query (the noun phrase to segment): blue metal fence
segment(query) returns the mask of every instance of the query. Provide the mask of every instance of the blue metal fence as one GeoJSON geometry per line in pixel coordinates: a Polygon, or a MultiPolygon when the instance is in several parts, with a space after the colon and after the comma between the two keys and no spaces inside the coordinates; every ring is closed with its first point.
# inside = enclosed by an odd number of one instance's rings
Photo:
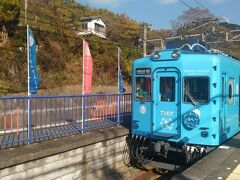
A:
{"type": "Polygon", "coordinates": [[[54,139],[62,137],[106,127],[127,123],[131,117],[131,94],[97,94],[95,95],[55,96],[41,96],[21,97],[0,97],[0,143],[1,149],[26,144],[52,139],[54,139]],[[27,108],[29,103],[29,109],[27,108]]]}

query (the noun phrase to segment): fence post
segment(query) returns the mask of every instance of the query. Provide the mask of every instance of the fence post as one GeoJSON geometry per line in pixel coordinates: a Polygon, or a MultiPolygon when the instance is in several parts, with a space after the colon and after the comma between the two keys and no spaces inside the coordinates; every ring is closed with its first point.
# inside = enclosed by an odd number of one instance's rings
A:
{"type": "Polygon", "coordinates": [[[86,96],[82,95],[82,128],[81,126],[82,131],[80,132],[84,133],[85,129],[85,115],[86,117],[85,112],[85,97],[86,96]]]}
{"type": "Polygon", "coordinates": [[[118,96],[118,100],[117,113],[117,124],[119,127],[120,121],[120,94],[116,95],[118,96]]]}
{"type": "Polygon", "coordinates": [[[28,96],[28,144],[31,144],[31,133],[32,119],[32,115],[31,110],[32,112],[32,106],[31,108],[32,104],[32,100],[31,96],[28,96]]]}

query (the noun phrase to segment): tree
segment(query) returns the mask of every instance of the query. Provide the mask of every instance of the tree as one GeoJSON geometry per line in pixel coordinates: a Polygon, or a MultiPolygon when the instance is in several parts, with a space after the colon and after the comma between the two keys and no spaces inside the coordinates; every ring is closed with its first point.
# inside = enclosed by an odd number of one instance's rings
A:
{"type": "Polygon", "coordinates": [[[188,21],[197,21],[206,20],[210,18],[213,18],[214,16],[210,11],[206,9],[202,9],[197,7],[198,8],[192,8],[185,11],[179,16],[178,16],[176,20],[172,20],[171,22],[172,26],[172,29],[176,31],[180,29],[182,24],[188,21]]]}
{"type": "Polygon", "coordinates": [[[6,0],[0,0],[0,26],[2,27],[4,24],[8,32],[9,30],[10,32],[10,34],[14,31],[19,21],[20,9],[20,1],[18,0],[10,0],[12,1],[6,0]]]}
{"type": "Polygon", "coordinates": [[[4,25],[3,24],[2,30],[0,32],[0,47],[4,47],[6,45],[8,38],[8,34],[4,25]]]}

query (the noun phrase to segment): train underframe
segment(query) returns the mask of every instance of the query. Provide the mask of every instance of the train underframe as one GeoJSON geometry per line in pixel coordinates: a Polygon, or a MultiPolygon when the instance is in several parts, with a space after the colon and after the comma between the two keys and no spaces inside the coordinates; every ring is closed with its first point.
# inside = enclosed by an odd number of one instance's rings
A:
{"type": "Polygon", "coordinates": [[[203,146],[178,142],[169,142],[165,140],[158,140],[149,138],[144,136],[134,135],[129,135],[127,138],[128,153],[130,158],[129,163],[133,166],[139,167],[148,164],[158,169],[162,169],[178,171],[185,167],[186,167],[194,162],[210,151],[214,149],[214,147],[203,146]]]}

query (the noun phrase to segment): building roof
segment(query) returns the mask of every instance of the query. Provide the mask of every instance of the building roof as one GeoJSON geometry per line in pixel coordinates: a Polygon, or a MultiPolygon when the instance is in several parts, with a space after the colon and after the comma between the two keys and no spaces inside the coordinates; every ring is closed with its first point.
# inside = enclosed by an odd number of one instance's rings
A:
{"type": "Polygon", "coordinates": [[[79,19],[83,22],[86,22],[91,21],[96,19],[100,19],[100,16],[88,16],[90,17],[86,17],[79,19]]]}

